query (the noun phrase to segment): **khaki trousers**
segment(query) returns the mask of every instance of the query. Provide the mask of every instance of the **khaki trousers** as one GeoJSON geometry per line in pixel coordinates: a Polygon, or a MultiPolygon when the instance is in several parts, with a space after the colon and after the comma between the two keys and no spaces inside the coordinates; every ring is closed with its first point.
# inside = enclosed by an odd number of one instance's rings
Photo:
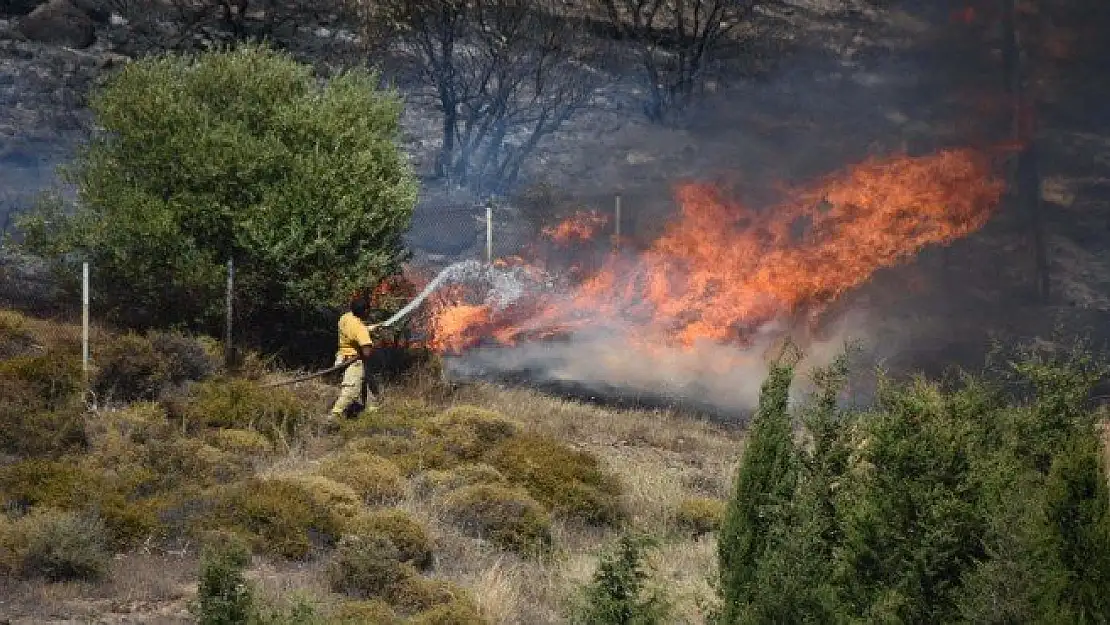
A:
{"type": "MultiPolygon", "coordinates": [[[[357,402],[365,406],[369,391],[365,383],[365,366],[362,360],[358,359],[345,369],[340,387],[340,394],[331,411],[333,415],[340,416],[353,405],[357,402]]],[[[347,357],[337,356],[335,364],[341,364],[347,357]]]]}

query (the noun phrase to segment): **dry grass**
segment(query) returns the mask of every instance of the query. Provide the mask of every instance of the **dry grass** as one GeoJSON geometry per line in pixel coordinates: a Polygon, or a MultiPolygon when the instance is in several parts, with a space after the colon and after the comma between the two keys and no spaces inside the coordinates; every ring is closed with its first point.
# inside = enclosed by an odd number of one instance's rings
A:
{"type": "MultiPolygon", "coordinates": [[[[599,553],[618,537],[619,527],[588,525],[569,516],[554,515],[551,530],[555,551],[547,556],[518,555],[463,533],[444,504],[450,491],[471,481],[488,481],[498,476],[479,456],[499,440],[484,441],[471,455],[461,453],[439,473],[440,487],[427,488],[438,476],[415,469],[402,477],[396,497],[351,497],[351,488],[321,476],[346,470],[360,439],[371,437],[420,444],[436,441],[435,436],[462,436],[443,429],[444,412],[460,406],[467,415],[476,409],[492,411],[518,423],[524,437],[544,437],[598,458],[602,469],[616,478],[630,524],[664,539],[657,559],[657,582],[668,589],[686,623],[704,622],[697,607],[712,595],[707,580],[713,573],[714,558],[712,535],[696,540],[675,531],[675,512],[684,500],[700,497],[724,498],[743,443],[739,434],[706,422],[663,411],[611,410],[522,390],[507,390],[480,384],[451,389],[430,376],[417,376],[409,385],[387,389],[384,418],[394,420],[382,431],[359,422],[335,432],[324,429],[313,414],[294,445],[273,449],[238,430],[211,431],[192,441],[210,440],[245,460],[254,478],[324,485],[314,495],[346,520],[374,510],[401,509],[424,527],[433,547],[434,561],[425,576],[466,588],[483,616],[492,624],[565,622],[570,600],[593,573],[599,553]]],[[[109,578],[97,584],[46,584],[36,581],[0,580],[0,619],[37,624],[69,619],[105,622],[190,623],[185,604],[195,595],[198,564],[195,542],[183,556],[166,554],[150,543],[113,561],[109,578]]],[[[327,552],[299,563],[259,554],[248,574],[262,599],[274,606],[290,605],[299,596],[319,606],[323,615],[343,601],[327,584],[327,552]]],[[[27,327],[41,348],[79,352],[79,328],[28,318],[27,327]]],[[[332,384],[316,380],[289,387],[305,406],[326,408],[336,390],[332,384]]],[[[110,454],[107,425],[89,430],[94,436],[93,452],[110,454]]],[[[135,451],[139,442],[120,439],[120,449],[135,451]]],[[[93,340],[111,340],[111,334],[96,329],[93,340]]],[[[259,377],[278,380],[289,374],[269,373],[259,377]]],[[[102,420],[116,413],[103,412],[96,419],[102,420]]]]}

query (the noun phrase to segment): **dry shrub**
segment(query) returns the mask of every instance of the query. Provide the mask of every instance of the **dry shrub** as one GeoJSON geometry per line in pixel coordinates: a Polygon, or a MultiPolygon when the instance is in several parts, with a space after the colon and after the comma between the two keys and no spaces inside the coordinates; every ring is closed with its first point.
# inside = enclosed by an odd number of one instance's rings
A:
{"type": "Polygon", "coordinates": [[[358,598],[365,598],[382,596],[388,588],[413,574],[412,569],[401,562],[399,551],[388,538],[381,536],[346,535],[340,541],[327,567],[327,576],[331,589],[335,592],[358,598]]]}
{"type": "Polygon", "coordinates": [[[387,599],[397,612],[404,615],[413,615],[457,602],[469,602],[470,598],[465,590],[451,582],[414,575],[399,581],[388,588],[386,592],[387,599]]]}
{"type": "Polygon", "coordinates": [[[0,452],[22,456],[38,456],[62,454],[83,449],[87,443],[84,431],[83,408],[81,401],[81,373],[79,360],[69,355],[51,352],[34,356],[21,356],[0,361],[0,452]]]}
{"type": "Polygon", "coordinates": [[[81,580],[94,581],[101,579],[107,571],[111,556],[108,550],[108,534],[102,522],[94,516],[44,508],[7,524],[0,539],[0,561],[13,573],[26,578],[43,578],[51,582],[81,580]]]}
{"type": "Polygon", "coordinates": [[[456,462],[471,461],[476,460],[499,443],[520,433],[520,425],[495,412],[469,406],[456,406],[435,417],[424,425],[421,432],[433,444],[441,447],[446,454],[456,462]]]}
{"type": "Polygon", "coordinates": [[[398,625],[402,622],[388,603],[380,599],[372,599],[368,600],[349,600],[343,602],[328,614],[328,622],[338,625],[398,625]]]}
{"type": "Polygon", "coordinates": [[[0,359],[5,359],[20,355],[27,351],[34,343],[34,338],[28,326],[26,318],[18,312],[6,310],[0,310],[0,359]]]}
{"type": "Polygon", "coordinates": [[[414,481],[414,486],[417,492],[425,496],[451,491],[466,486],[481,484],[487,484],[502,485],[507,483],[506,478],[496,469],[486,463],[473,463],[459,466],[452,470],[447,471],[431,470],[420,474],[414,481]]]}
{"type": "Polygon", "coordinates": [[[89,424],[90,433],[111,434],[128,443],[143,444],[157,438],[164,438],[173,434],[166,410],[159,404],[154,402],[134,402],[121,409],[99,413],[89,424]]]}
{"type": "Polygon", "coordinates": [[[684,534],[693,538],[697,538],[709,533],[717,531],[724,517],[727,506],[725,502],[717,499],[705,498],[690,498],[680,502],[674,514],[674,522],[677,529],[684,534]]]}
{"type": "Polygon", "coordinates": [[[392,502],[403,498],[405,491],[405,480],[399,468],[388,459],[368,453],[344,453],[328,459],[322,463],[317,472],[319,474],[350,486],[369,504],[376,504],[392,502]]]}
{"type": "Polygon", "coordinates": [[[502,548],[528,555],[535,555],[547,552],[552,545],[550,520],[542,506],[523,489],[491,485],[476,485],[457,490],[447,496],[443,505],[452,522],[470,536],[485,539],[502,548]]]}
{"type": "Polygon", "coordinates": [[[198,383],[194,388],[191,399],[185,409],[185,419],[191,424],[202,426],[256,430],[266,436],[278,446],[288,447],[295,438],[299,428],[307,419],[307,410],[293,393],[286,389],[265,389],[254,381],[238,378],[215,378],[198,383]]]}
{"type": "Polygon", "coordinates": [[[403,510],[397,509],[387,509],[365,513],[353,519],[347,526],[346,533],[369,538],[378,536],[388,538],[397,549],[399,559],[419,569],[428,569],[433,563],[433,543],[424,526],[403,510]]]}
{"type": "Polygon", "coordinates": [[[129,465],[106,470],[84,458],[72,460],[30,460],[17,462],[0,469],[0,502],[11,509],[48,508],[92,514],[102,520],[114,545],[122,549],[161,530],[156,505],[152,500],[139,497],[153,476],[141,466],[129,465]]]}
{"type": "Polygon", "coordinates": [[[95,351],[92,355],[96,368],[96,374],[93,380],[93,389],[102,400],[125,402],[156,399],[170,380],[169,364],[155,349],[150,340],[143,336],[133,333],[115,336],[112,341],[95,351]]]}
{"type": "Polygon", "coordinates": [[[599,525],[612,525],[622,520],[625,515],[620,503],[621,494],[619,482],[601,468],[599,461],[587,452],[574,450],[559,441],[544,437],[529,435],[506,440],[488,455],[488,461],[511,481],[526,488],[536,499],[558,514],[599,525]]]}
{"type": "Polygon", "coordinates": [[[211,445],[221,450],[241,456],[264,456],[272,454],[274,450],[273,444],[269,439],[255,431],[240,429],[229,428],[225,429],[219,429],[209,434],[208,439],[211,445]]]}
{"type": "Polygon", "coordinates": [[[267,552],[291,559],[304,559],[314,547],[334,544],[342,526],[341,518],[318,502],[315,497],[302,486],[279,480],[261,480],[252,478],[232,485],[222,487],[217,491],[209,513],[198,520],[200,531],[221,528],[251,538],[253,547],[258,551],[267,552]]]}
{"type": "Polygon", "coordinates": [[[157,487],[161,490],[170,490],[187,484],[195,486],[210,486],[229,483],[246,476],[251,472],[250,460],[222,450],[196,439],[185,438],[163,441],[156,441],[147,446],[147,457],[146,464],[155,472],[159,479],[157,487]]]}
{"type": "Polygon", "coordinates": [[[489,622],[482,617],[474,603],[469,600],[456,600],[449,603],[438,606],[426,612],[416,615],[408,622],[412,625],[485,625],[489,622]]]}
{"type": "Polygon", "coordinates": [[[344,519],[351,519],[357,516],[363,510],[362,501],[359,495],[349,486],[320,475],[286,475],[273,478],[297,486],[310,494],[317,504],[344,519]]]}
{"type": "Polygon", "coordinates": [[[153,332],[148,335],[148,339],[165,364],[169,382],[178,386],[187,382],[204,380],[212,376],[220,366],[220,358],[212,354],[201,339],[189,337],[177,332],[153,332]]]}
{"type": "Polygon", "coordinates": [[[100,475],[84,468],[75,462],[43,459],[31,459],[13,463],[0,468],[0,503],[10,509],[25,509],[38,506],[65,509],[71,509],[81,506],[91,493],[96,493],[102,487],[100,475]]]}

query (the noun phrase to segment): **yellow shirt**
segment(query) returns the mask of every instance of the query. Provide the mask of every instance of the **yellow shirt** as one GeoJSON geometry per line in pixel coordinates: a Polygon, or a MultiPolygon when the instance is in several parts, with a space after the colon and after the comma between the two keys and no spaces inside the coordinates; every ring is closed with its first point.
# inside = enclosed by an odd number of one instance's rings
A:
{"type": "Polygon", "coordinates": [[[350,311],[340,317],[338,325],[339,343],[338,355],[342,357],[358,356],[358,347],[373,344],[368,329],[358,317],[350,311]]]}

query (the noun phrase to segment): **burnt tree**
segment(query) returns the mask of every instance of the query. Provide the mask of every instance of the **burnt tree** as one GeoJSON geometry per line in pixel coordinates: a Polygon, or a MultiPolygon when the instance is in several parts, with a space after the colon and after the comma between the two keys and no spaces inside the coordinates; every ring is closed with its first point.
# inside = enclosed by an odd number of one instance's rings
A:
{"type": "Polygon", "coordinates": [[[394,40],[416,61],[416,71],[442,113],[442,143],[435,162],[435,175],[451,179],[479,191],[503,190],[515,184],[523,165],[541,141],[589,106],[602,79],[593,64],[600,59],[598,45],[562,15],[563,3],[555,0],[355,0],[370,41],[394,40]]]}
{"type": "Polygon", "coordinates": [[[759,0],[601,0],[606,16],[620,38],[640,44],[638,55],[649,96],[644,112],[653,122],[665,121],[671,113],[685,108],[690,102],[702,80],[705,69],[717,49],[751,19],[757,7],[764,3],[759,0]]]}

